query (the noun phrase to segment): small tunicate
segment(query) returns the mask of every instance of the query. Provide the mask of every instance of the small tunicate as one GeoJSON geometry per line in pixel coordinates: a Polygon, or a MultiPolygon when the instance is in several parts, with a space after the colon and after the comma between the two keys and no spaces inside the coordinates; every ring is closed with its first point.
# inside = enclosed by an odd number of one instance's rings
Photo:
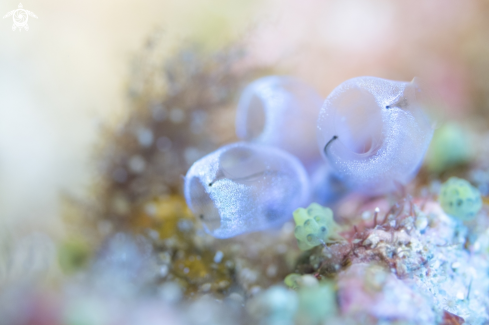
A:
{"type": "Polygon", "coordinates": [[[277,226],[281,224],[291,217],[293,211],[307,200],[309,196],[309,182],[304,168],[297,158],[282,150],[271,147],[247,143],[236,143],[225,146],[195,162],[187,172],[184,191],[187,203],[192,211],[202,222],[206,231],[217,238],[227,238],[243,233],[261,230],[277,226]]]}
{"type": "Polygon", "coordinates": [[[256,80],[246,87],[241,96],[238,106],[236,118],[236,133],[240,139],[278,147],[295,155],[306,165],[320,160],[320,155],[315,144],[316,137],[314,128],[323,100],[316,91],[306,84],[292,77],[274,76],[268,76],[256,80]]]}
{"type": "Polygon", "coordinates": [[[439,201],[442,208],[447,214],[462,220],[468,220],[473,219],[480,210],[482,206],[481,196],[479,190],[474,187],[466,180],[454,177],[451,177],[448,181],[443,184],[440,190],[439,201]]]}
{"type": "Polygon", "coordinates": [[[328,208],[324,208],[318,204],[314,203],[307,208],[308,209],[300,208],[294,211],[293,215],[296,225],[294,233],[298,243],[299,248],[302,250],[307,250],[312,248],[321,244],[325,245],[332,242],[341,241],[342,237],[338,233],[340,228],[333,219],[333,214],[332,210],[328,208]]]}
{"type": "Polygon", "coordinates": [[[372,195],[383,194],[409,182],[416,173],[432,138],[433,128],[429,119],[422,109],[417,97],[418,89],[415,83],[394,81],[371,77],[358,77],[346,81],[333,90],[326,100],[320,112],[317,127],[318,144],[323,156],[344,184],[350,189],[372,195]]]}

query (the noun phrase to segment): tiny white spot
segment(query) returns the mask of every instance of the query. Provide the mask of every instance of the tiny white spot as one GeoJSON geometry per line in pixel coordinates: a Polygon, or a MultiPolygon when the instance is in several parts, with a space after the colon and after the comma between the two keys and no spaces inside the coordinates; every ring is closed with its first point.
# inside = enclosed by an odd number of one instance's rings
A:
{"type": "Polygon", "coordinates": [[[221,262],[223,257],[223,253],[221,251],[217,251],[214,257],[214,261],[215,263],[219,263],[221,262]]]}

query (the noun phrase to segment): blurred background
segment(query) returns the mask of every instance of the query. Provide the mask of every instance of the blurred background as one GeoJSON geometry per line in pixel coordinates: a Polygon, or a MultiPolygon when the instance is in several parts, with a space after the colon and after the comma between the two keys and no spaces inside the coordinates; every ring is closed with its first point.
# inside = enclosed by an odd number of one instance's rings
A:
{"type": "MultiPolygon", "coordinates": [[[[408,81],[418,76],[432,98],[433,111],[439,121],[456,120],[470,121],[472,127],[486,128],[489,109],[489,24],[489,1],[431,0],[400,0],[278,0],[256,1],[218,0],[182,0],[66,1],[52,0],[22,2],[24,8],[35,13],[39,19],[29,18],[29,31],[12,31],[11,16],[0,21],[0,241],[3,245],[12,239],[39,232],[55,239],[63,235],[65,226],[60,215],[60,197],[65,193],[82,197],[88,192],[94,176],[94,149],[101,137],[100,126],[120,119],[128,113],[128,87],[133,59],[144,45],[148,36],[156,29],[164,30],[163,40],[169,48],[185,40],[197,41],[208,51],[215,51],[237,41],[245,46],[246,56],[242,66],[269,66],[281,73],[296,76],[311,84],[325,97],[340,83],[352,77],[366,75],[408,81]]],[[[19,1],[6,0],[0,3],[1,16],[18,7],[19,1]]]]}

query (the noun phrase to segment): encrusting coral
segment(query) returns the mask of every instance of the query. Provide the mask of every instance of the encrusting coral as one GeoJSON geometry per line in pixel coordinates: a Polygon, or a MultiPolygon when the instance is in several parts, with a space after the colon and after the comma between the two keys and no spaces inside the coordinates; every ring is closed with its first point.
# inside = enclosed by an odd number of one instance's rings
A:
{"type": "MultiPolygon", "coordinates": [[[[286,278],[286,284],[296,288],[301,281],[301,274],[313,274],[317,279],[332,278],[338,281],[339,308],[345,313],[358,320],[367,314],[375,319],[382,320],[394,318],[418,324],[433,324],[449,318],[456,320],[459,325],[464,319],[471,324],[482,324],[489,316],[487,312],[489,301],[484,293],[489,289],[489,278],[482,274],[489,268],[489,260],[483,252],[482,241],[487,235],[483,233],[468,235],[472,230],[446,215],[437,203],[418,201],[422,209],[408,197],[395,204],[382,218],[377,210],[372,219],[359,224],[349,232],[341,233],[348,240],[317,247],[303,253],[296,267],[296,274],[292,274],[286,278]],[[477,289],[471,285],[476,277],[478,282],[477,289]]],[[[477,213],[476,218],[485,218],[477,213]]]]}

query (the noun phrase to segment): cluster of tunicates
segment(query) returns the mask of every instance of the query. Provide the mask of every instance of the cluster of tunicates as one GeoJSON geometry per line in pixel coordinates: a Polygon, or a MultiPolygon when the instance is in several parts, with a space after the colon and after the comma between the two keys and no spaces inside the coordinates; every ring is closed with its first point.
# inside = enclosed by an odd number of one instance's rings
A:
{"type": "Polygon", "coordinates": [[[433,129],[417,98],[419,90],[415,82],[400,82],[371,77],[360,77],[348,80],[340,85],[324,100],[312,87],[292,77],[270,76],[255,80],[245,88],[239,101],[236,116],[236,134],[243,142],[227,145],[195,162],[185,177],[185,196],[189,206],[196,216],[202,220],[205,230],[215,237],[224,238],[277,226],[290,218],[294,210],[311,202],[328,203],[349,192],[359,192],[368,195],[384,194],[408,183],[415,175],[431,140],[433,129]]]}

